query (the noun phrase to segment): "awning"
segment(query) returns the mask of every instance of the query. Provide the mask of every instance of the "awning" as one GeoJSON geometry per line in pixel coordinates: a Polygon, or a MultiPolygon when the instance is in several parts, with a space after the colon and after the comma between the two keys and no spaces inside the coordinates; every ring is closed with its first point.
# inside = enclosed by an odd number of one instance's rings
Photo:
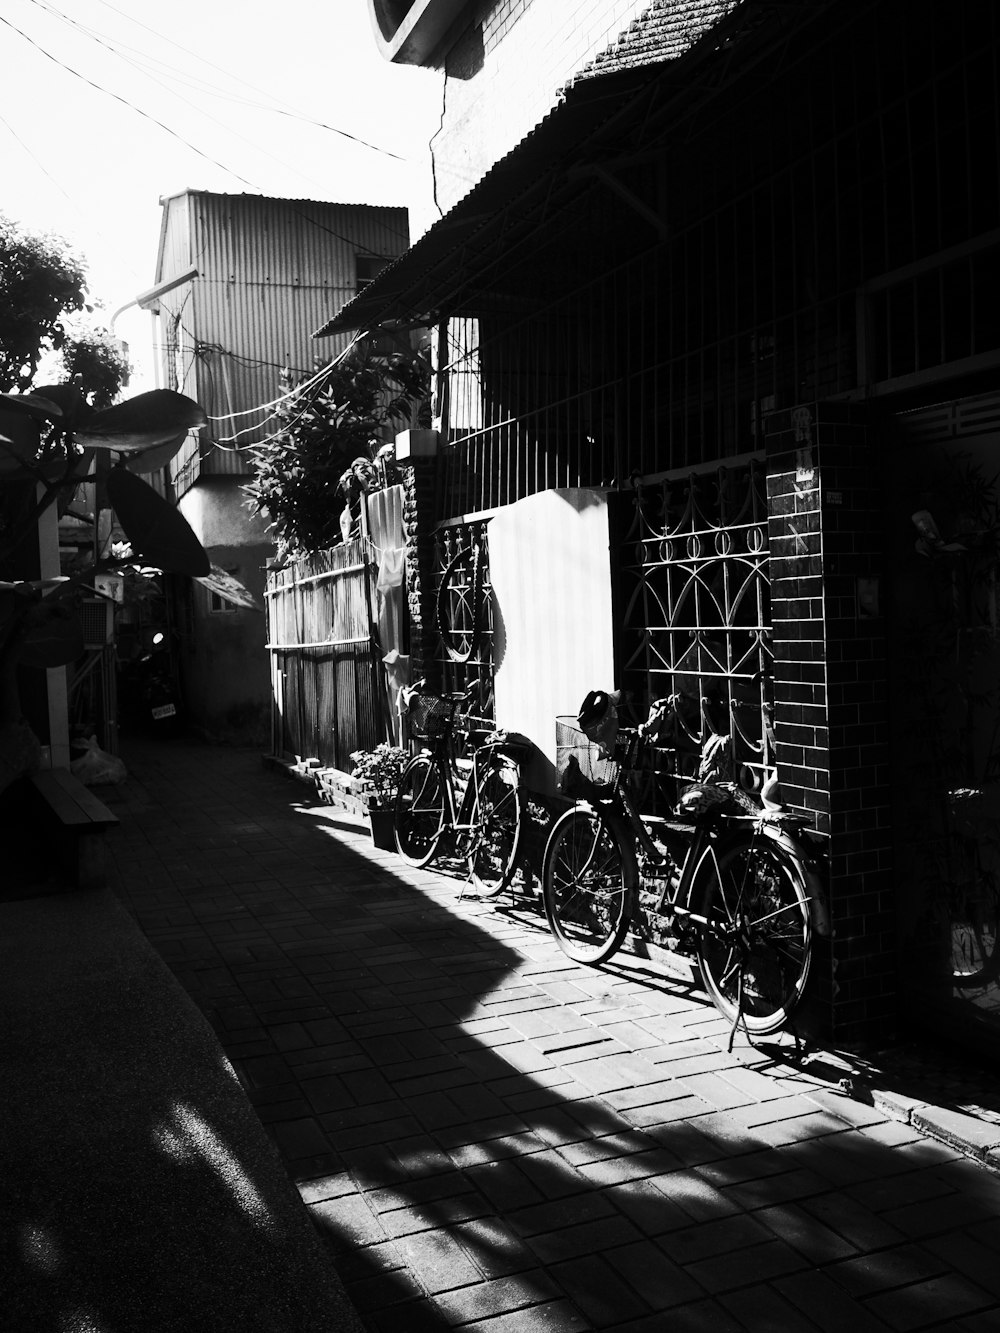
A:
{"type": "Polygon", "coordinates": [[[592,189],[596,178],[615,189],[614,168],[650,158],[679,124],[769,55],[791,33],[829,7],[830,0],[802,0],[796,5],[747,0],[733,8],[732,0],[690,0],[687,5],[663,7],[663,25],[670,18],[668,41],[651,46],[647,33],[597,63],[566,90],[564,100],[441,219],[312,336],[321,338],[345,331],[433,324],[444,315],[461,313],[463,303],[510,251],[544,224],[546,218],[592,189]]]}

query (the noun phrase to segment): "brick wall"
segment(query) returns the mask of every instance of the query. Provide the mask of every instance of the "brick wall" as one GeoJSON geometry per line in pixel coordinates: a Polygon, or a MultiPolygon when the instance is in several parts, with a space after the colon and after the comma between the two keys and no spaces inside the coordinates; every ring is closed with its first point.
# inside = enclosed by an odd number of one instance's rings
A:
{"type": "Polygon", "coordinates": [[[766,427],[775,673],[775,722],[779,775],[786,802],[808,814],[829,841],[829,889],[834,935],[819,951],[814,1004],[820,1023],[841,1044],[893,1037],[896,1025],[896,942],[890,856],[886,640],[880,599],[883,559],[881,471],[875,433],[855,410],[823,403],[772,414],[766,427]]]}

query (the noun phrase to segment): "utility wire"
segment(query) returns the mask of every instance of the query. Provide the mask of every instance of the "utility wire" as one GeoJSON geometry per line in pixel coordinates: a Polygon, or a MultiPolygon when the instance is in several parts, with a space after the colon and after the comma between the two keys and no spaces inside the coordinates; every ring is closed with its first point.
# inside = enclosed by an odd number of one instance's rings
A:
{"type": "MultiPolygon", "coordinates": [[[[229,71],[209,61],[202,56],[145,24],[105,0],[99,0],[105,7],[134,23],[160,40],[167,42],[186,54],[192,56],[210,68],[226,75],[233,80],[261,96],[268,97],[266,92],[229,71]]],[[[402,162],[409,160],[386,149],[368,142],[339,128],[300,114],[290,109],[285,109],[280,106],[263,107],[260,103],[247,103],[293,118],[348,139],[374,151],[402,162]]],[[[225,96],[227,95],[216,91],[215,95],[225,96]]]]}
{"type": "Polygon", "coordinates": [[[208,155],[185,139],[163,122],[146,112],[118,94],[97,84],[75,69],[54,56],[6,18],[0,15],[0,22],[17,33],[33,47],[55,64],[97,91],[109,96],[159,127],[190,150],[243,183],[256,192],[262,192],[259,187],[236,172],[208,155]]]}
{"type": "MultiPolygon", "coordinates": [[[[118,58],[206,118],[254,149],[287,168],[291,164],[275,155],[258,143],[253,141],[223,121],[203,110],[195,103],[157,76],[152,66],[138,63],[104,37],[42,0],[30,0],[44,12],[61,20],[118,58]]],[[[293,166],[295,173],[316,186],[316,181],[293,166]]]]}
{"type": "MultiPolygon", "coordinates": [[[[247,179],[231,168],[208,155],[185,139],[162,121],[151,115],[120,95],[99,85],[53,55],[7,19],[0,15],[0,21],[23,38],[37,50],[56,65],[96,90],[112,98],[162,129],[189,149],[263,197],[272,197],[259,185],[247,179]]],[[[347,237],[333,228],[310,216],[291,201],[285,200],[291,210],[305,222],[338,239],[357,250],[365,251],[374,257],[381,257],[376,251],[356,238],[347,237]]],[[[405,235],[386,225],[385,230],[391,234],[401,236],[405,235]]]]}

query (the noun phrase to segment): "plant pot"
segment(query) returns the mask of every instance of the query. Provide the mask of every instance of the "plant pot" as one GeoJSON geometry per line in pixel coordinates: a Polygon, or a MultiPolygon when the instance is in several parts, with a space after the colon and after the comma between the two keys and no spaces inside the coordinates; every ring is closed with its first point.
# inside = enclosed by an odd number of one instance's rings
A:
{"type": "Polygon", "coordinates": [[[368,810],[373,845],[381,849],[395,851],[396,847],[394,828],[394,816],[392,808],[373,807],[368,810]]]}

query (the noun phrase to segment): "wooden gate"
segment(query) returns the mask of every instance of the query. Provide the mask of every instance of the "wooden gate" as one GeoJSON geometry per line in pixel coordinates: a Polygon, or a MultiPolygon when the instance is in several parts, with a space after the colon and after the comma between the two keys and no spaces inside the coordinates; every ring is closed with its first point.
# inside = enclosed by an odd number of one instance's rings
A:
{"type": "Polygon", "coordinates": [[[279,757],[317,758],[323,766],[349,771],[351,751],[372,748],[386,738],[385,699],[381,654],[375,630],[375,591],[366,538],[357,538],[268,574],[266,595],[272,691],[272,752],[279,757]]]}

